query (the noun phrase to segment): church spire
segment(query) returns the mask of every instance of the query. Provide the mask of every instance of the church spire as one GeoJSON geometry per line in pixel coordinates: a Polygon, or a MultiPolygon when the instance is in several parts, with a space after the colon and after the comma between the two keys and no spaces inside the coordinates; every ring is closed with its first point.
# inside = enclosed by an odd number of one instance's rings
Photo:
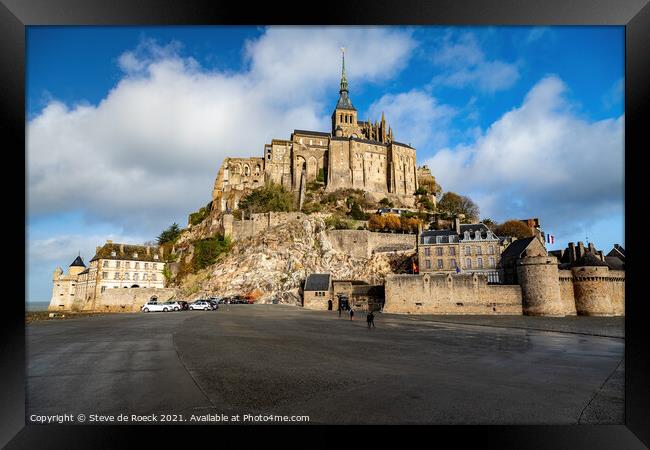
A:
{"type": "Polygon", "coordinates": [[[341,46],[342,56],[342,72],[340,86],[340,93],[341,95],[344,91],[348,93],[348,84],[345,69],[345,48],[341,46]]]}

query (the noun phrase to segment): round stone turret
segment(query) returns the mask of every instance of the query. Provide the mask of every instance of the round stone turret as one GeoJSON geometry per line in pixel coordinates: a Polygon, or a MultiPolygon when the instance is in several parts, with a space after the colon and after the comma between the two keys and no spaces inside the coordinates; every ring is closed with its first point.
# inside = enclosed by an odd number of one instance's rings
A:
{"type": "Polygon", "coordinates": [[[609,269],[607,264],[591,253],[587,253],[574,263],[572,269],[575,301],[578,314],[592,316],[610,316],[614,314],[608,282],[609,276],[609,269]]]}
{"type": "Polygon", "coordinates": [[[557,258],[550,256],[526,256],[517,260],[517,273],[522,292],[522,301],[523,311],[525,315],[557,316],[576,315],[575,305],[571,302],[563,301],[560,293],[558,263],[557,258]]]}

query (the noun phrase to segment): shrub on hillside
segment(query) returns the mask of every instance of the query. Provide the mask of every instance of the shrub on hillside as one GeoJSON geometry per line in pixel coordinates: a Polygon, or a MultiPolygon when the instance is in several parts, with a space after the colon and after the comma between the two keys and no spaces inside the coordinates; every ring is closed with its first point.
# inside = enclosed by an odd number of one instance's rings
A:
{"type": "Polygon", "coordinates": [[[221,234],[213,237],[194,241],[194,254],[192,260],[192,265],[194,270],[200,270],[216,262],[217,258],[222,254],[227,253],[231,247],[231,241],[229,237],[223,237],[221,234]]]}
{"type": "Polygon", "coordinates": [[[282,186],[270,183],[251,192],[240,201],[238,205],[238,209],[252,213],[279,212],[288,212],[293,210],[294,198],[292,193],[284,189],[282,186]]]}

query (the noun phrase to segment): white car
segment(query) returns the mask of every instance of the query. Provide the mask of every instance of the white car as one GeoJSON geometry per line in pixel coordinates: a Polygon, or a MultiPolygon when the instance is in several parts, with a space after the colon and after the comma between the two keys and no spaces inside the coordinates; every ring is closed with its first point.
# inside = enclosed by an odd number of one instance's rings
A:
{"type": "Polygon", "coordinates": [[[165,303],[160,303],[149,301],[142,306],[141,309],[144,312],[157,311],[161,311],[165,312],[173,310],[173,308],[169,305],[165,303]]]}
{"type": "Polygon", "coordinates": [[[207,301],[203,300],[199,300],[189,304],[189,310],[211,310],[213,309],[211,304],[207,301]]]}
{"type": "Polygon", "coordinates": [[[182,305],[176,301],[169,301],[164,303],[164,305],[166,305],[170,307],[172,311],[178,311],[182,309],[182,305]]]}

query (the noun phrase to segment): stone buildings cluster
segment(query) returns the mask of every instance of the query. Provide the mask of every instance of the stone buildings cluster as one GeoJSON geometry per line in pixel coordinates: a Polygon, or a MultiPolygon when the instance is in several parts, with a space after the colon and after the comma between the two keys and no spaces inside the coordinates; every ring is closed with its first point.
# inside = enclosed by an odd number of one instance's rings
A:
{"type": "Polygon", "coordinates": [[[96,251],[87,268],[79,255],[70,266],[67,274],[58,266],[53,273],[53,292],[48,310],[54,311],[93,311],[119,308],[133,310],[133,300],[144,302],[153,297],[170,297],[169,292],[164,290],[165,284],[164,270],[165,266],[163,248],[159,247],[119,244],[108,240],[105,245],[96,247],[96,251]]]}
{"type": "Polygon", "coordinates": [[[227,211],[236,209],[240,200],[253,190],[271,182],[297,194],[309,181],[320,181],[324,183],[328,192],[343,188],[362,189],[377,200],[388,198],[398,204],[411,207],[414,203],[413,193],[418,189],[418,174],[416,166],[416,150],[410,145],[394,141],[393,130],[387,123],[382,113],[381,121],[359,120],[358,113],[349,96],[344,58],[338,101],[331,117],[332,128],[330,132],[295,130],[288,140],[274,139],[264,146],[263,157],[239,158],[226,158],[219,169],[215,182],[212,197],[212,209],[219,211],[227,211]]]}
{"type": "MultiPolygon", "coordinates": [[[[566,250],[547,252],[542,239],[538,236],[514,240],[503,250],[498,239],[484,224],[460,225],[456,220],[454,229],[426,231],[419,236],[417,255],[420,269],[418,274],[388,274],[384,284],[355,295],[354,281],[346,292],[337,286],[335,280],[319,285],[318,293],[312,292],[309,282],[305,286],[303,307],[315,309],[338,309],[341,292],[359,309],[381,309],[385,312],[415,314],[490,314],[560,316],[582,315],[597,316],[619,316],[625,314],[625,250],[618,244],[606,256],[592,244],[585,246],[581,241],[576,245],[570,242],[566,250]]],[[[329,274],[314,274],[324,280],[329,274]]]]}

